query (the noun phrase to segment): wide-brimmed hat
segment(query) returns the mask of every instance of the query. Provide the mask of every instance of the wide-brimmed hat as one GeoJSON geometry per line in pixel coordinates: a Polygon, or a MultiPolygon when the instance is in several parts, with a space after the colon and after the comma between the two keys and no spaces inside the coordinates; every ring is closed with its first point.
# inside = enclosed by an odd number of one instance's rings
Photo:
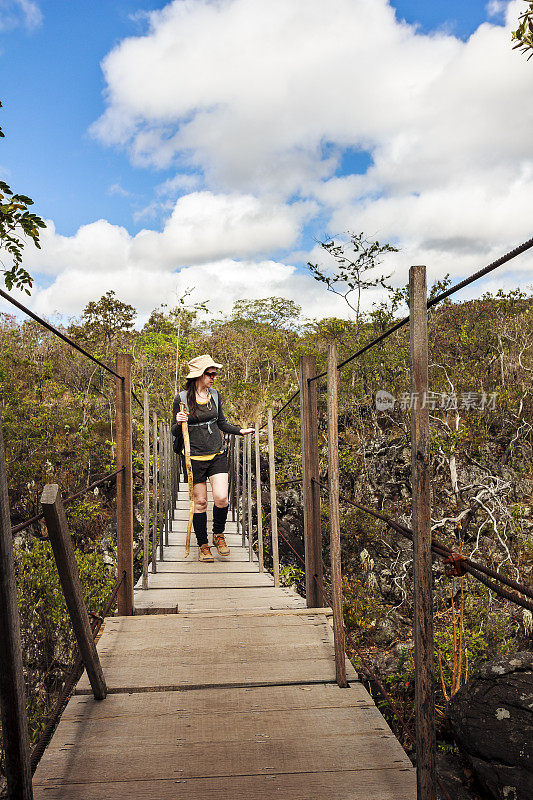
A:
{"type": "Polygon", "coordinates": [[[191,359],[188,363],[189,369],[189,373],[185,378],[190,379],[199,377],[210,367],[222,368],[222,364],[216,363],[208,353],[191,359]]]}

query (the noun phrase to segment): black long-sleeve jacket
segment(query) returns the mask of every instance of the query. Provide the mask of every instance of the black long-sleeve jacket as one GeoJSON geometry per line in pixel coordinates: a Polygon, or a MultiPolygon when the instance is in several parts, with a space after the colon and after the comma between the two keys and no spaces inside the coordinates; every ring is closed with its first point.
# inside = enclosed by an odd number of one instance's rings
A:
{"type": "MultiPolygon", "coordinates": [[[[199,405],[196,412],[188,416],[191,456],[200,456],[216,454],[223,450],[223,440],[221,431],[239,435],[241,428],[228,422],[223,413],[221,398],[219,393],[218,398],[218,414],[213,398],[205,405],[199,405]]],[[[179,395],[174,398],[172,414],[173,423],[170,429],[175,437],[174,446],[174,452],[181,452],[183,448],[182,424],[176,422],[176,416],[180,409],[180,400],[179,395]]]]}

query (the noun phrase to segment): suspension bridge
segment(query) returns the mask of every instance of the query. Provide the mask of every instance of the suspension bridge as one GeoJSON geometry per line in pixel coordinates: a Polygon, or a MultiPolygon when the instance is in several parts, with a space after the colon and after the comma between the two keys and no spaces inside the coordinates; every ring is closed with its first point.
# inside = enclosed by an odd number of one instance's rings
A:
{"type": "MultiPolygon", "coordinates": [[[[412,411],[413,529],[355,503],[362,510],[381,519],[413,542],[415,603],[416,731],[412,734],[378,677],[372,676],[383,700],[387,701],[416,748],[416,771],[346,657],[342,605],[339,503],[348,499],[339,493],[337,398],[337,375],[343,366],[402,326],[410,323],[412,390],[420,395],[427,390],[427,309],[533,246],[533,238],[428,303],[424,267],[410,268],[410,315],[340,364],[335,344],[329,348],[327,373],[318,373],[312,356],[300,359],[300,390],[275,414],[269,409],[267,427],[270,485],[272,575],[264,566],[259,458],[261,429],[255,425],[257,540],[252,525],[252,437],[241,447],[239,437],[229,439],[231,519],[226,530],[231,555],[207,565],[184,553],[189,504],[172,450],[169,424],[149,415],[147,392],[142,402],[131,389],[131,356],[119,354],[115,371],[100,362],[116,379],[117,469],[65,500],[56,484],[44,486],[41,513],[14,528],[10,521],[3,439],[0,434],[0,696],[8,797],[12,800],[110,800],[114,798],[263,798],[362,800],[435,800],[438,785],[442,798],[450,796],[435,770],[431,557],[443,558],[451,574],[469,573],[495,592],[524,608],[533,610],[533,592],[527,587],[455,552],[430,535],[428,412],[421,405],[412,411]],[[44,518],[80,653],[35,748],[29,749],[12,535],[44,518]],[[105,481],[116,481],[117,581],[103,612],[89,615],[85,606],[64,506],[105,481]],[[306,597],[280,584],[273,421],[300,393],[305,558],[306,597]],[[144,413],[144,538],[134,553],[133,520],[132,397],[144,413]],[[320,483],[316,422],[318,379],[327,376],[328,429],[328,486],[320,483]],[[330,589],[323,582],[320,491],[326,489],[329,496],[330,589]],[[134,558],[143,550],[142,574],[134,586],[134,558]]],[[[0,290],[0,295],[50,330],[56,329],[0,290]]],[[[59,336],[94,361],[94,357],[57,331],[59,336]]],[[[361,669],[371,674],[363,655],[359,654],[361,669]]]]}

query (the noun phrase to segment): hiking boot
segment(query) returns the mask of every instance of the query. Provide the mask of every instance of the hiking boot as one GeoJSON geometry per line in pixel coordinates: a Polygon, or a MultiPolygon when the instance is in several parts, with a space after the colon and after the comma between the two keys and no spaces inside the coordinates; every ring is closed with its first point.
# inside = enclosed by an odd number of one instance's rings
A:
{"type": "Polygon", "coordinates": [[[198,555],[199,561],[208,562],[214,562],[214,558],[211,552],[209,544],[203,544],[199,549],[198,555]]]}
{"type": "Polygon", "coordinates": [[[213,535],[213,544],[217,549],[218,553],[222,556],[226,556],[230,554],[230,548],[226,545],[224,534],[213,535]]]}

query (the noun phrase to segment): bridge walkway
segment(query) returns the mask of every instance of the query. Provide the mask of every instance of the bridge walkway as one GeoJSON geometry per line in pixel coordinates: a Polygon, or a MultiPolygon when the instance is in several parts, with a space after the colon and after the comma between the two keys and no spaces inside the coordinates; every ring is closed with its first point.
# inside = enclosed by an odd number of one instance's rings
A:
{"type": "Polygon", "coordinates": [[[135,617],[108,617],[97,645],[109,693],[105,701],[94,702],[86,675],[81,678],[34,776],[35,800],[186,800],[324,800],[415,800],[415,770],[348,662],[349,689],[340,689],[336,683],[330,609],[307,609],[304,600],[290,588],[275,588],[271,574],[259,572],[257,561],[251,561],[233,522],[227,525],[231,557],[203,565],[196,560],[196,548],[184,559],[187,501],[185,492],[180,492],[173,529],[157,572],[149,575],[149,589],[135,588],[135,617]]]}

